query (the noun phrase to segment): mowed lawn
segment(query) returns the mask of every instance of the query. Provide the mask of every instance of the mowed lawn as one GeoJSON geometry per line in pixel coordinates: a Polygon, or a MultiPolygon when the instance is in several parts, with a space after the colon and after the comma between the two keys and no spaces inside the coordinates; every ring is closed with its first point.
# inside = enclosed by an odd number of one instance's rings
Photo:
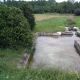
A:
{"type": "Polygon", "coordinates": [[[51,32],[64,31],[65,27],[67,26],[66,22],[67,18],[73,17],[76,22],[75,26],[76,26],[80,27],[80,17],[79,16],[75,16],[72,14],[35,14],[35,16],[34,14],[36,23],[35,32],[51,32]]]}

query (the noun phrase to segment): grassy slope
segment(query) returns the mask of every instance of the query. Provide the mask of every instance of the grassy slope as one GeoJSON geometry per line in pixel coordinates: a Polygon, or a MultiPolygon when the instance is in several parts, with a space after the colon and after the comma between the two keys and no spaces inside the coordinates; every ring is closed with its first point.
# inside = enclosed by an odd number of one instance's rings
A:
{"type": "MultiPolygon", "coordinates": [[[[78,72],[70,73],[72,72],[66,73],[67,72],[62,72],[55,70],[48,69],[42,70],[38,69],[40,70],[33,70],[29,68],[30,69],[20,70],[16,68],[16,67],[18,63],[22,57],[25,51],[21,50],[20,51],[16,51],[8,49],[2,50],[1,48],[0,51],[0,80],[78,80],[78,78],[80,75],[80,74],[76,73],[78,72]]],[[[64,30],[64,25],[65,27],[64,23],[67,18],[66,16],[62,17],[52,17],[54,18],[49,17],[50,19],[38,21],[37,20],[36,25],[37,23],[35,31],[38,32],[36,31],[45,32],[54,32],[62,30],[64,30]]],[[[80,26],[80,17],[75,17],[75,18],[77,21],[77,26],[80,26]]],[[[45,15],[46,17],[50,15],[52,14],[47,14],[45,15]]]]}

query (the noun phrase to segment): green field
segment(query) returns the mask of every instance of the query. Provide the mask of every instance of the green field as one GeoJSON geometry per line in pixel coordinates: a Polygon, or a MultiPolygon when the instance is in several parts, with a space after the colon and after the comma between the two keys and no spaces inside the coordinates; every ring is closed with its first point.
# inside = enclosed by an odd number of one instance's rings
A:
{"type": "MultiPolygon", "coordinates": [[[[45,70],[37,69],[32,69],[29,67],[28,67],[25,69],[17,69],[17,65],[20,61],[23,55],[26,51],[27,50],[19,50],[17,51],[9,49],[0,49],[0,80],[80,80],[80,73],[76,72],[78,71],[72,72],[73,71],[68,72],[64,72],[52,69],[43,69],[45,70]]],[[[66,26],[65,22],[67,18],[72,16],[74,15],[67,15],[63,14],[65,15],[59,14],[35,14],[36,19],[36,23],[35,32],[50,32],[63,31],[65,26],[66,26]]],[[[74,18],[76,21],[76,25],[74,25],[80,27],[80,17],[75,16],[74,18]]]]}
{"type": "Polygon", "coordinates": [[[74,26],[80,27],[80,16],[68,15],[64,14],[66,15],[62,14],[64,15],[60,14],[49,14],[43,15],[45,14],[39,15],[41,14],[37,15],[39,14],[35,14],[36,20],[36,25],[35,32],[53,32],[60,31],[64,31],[64,28],[67,26],[65,22],[66,22],[67,18],[72,17],[74,17],[74,19],[76,22],[76,24],[74,26]],[[41,17],[36,17],[39,16],[41,17]],[[40,18],[41,18],[41,19],[40,20],[40,18]],[[47,19],[46,20],[46,18],[47,18],[47,19]]]}

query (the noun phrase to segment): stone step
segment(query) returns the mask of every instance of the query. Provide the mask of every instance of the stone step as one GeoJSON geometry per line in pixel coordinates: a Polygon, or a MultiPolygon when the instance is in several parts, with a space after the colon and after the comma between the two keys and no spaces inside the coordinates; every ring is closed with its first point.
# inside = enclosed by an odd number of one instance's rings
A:
{"type": "Polygon", "coordinates": [[[37,36],[59,36],[61,34],[57,33],[45,33],[41,32],[43,33],[36,33],[37,36]]]}
{"type": "Polygon", "coordinates": [[[61,32],[61,35],[73,35],[73,32],[71,31],[64,31],[66,32],[61,32]]]}
{"type": "Polygon", "coordinates": [[[62,32],[52,33],[45,33],[41,32],[35,34],[38,36],[55,36],[68,35],[73,35],[72,31],[64,31],[66,32],[62,32]]]}

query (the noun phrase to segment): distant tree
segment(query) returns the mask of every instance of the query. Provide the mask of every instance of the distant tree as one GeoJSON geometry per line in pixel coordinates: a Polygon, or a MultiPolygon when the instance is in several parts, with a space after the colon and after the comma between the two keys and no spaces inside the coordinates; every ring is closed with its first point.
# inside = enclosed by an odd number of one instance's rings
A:
{"type": "Polygon", "coordinates": [[[77,2],[74,3],[74,7],[75,9],[79,8],[79,3],[77,2]]]}
{"type": "Polygon", "coordinates": [[[50,10],[52,13],[57,12],[57,7],[58,3],[53,3],[55,4],[52,4],[50,8],[52,8],[50,10]]]}
{"type": "Polygon", "coordinates": [[[80,2],[78,3],[79,5],[79,9],[80,7],[80,2]]]}
{"type": "Polygon", "coordinates": [[[68,0],[66,1],[70,2],[74,4],[75,0],[68,0]]]}
{"type": "Polygon", "coordinates": [[[6,2],[6,0],[4,0],[4,5],[6,2]]]}
{"type": "Polygon", "coordinates": [[[22,11],[24,15],[28,21],[30,25],[30,29],[33,30],[34,30],[35,26],[35,19],[32,13],[32,7],[26,2],[27,3],[23,3],[20,7],[20,8],[22,11]]]}
{"type": "Polygon", "coordinates": [[[48,0],[48,1],[50,5],[56,2],[55,0],[48,0]]]}
{"type": "Polygon", "coordinates": [[[80,16],[80,8],[77,8],[74,13],[76,16],[80,16]]]}
{"type": "Polygon", "coordinates": [[[61,9],[62,13],[74,13],[74,7],[72,3],[70,2],[62,2],[61,9]]]}

